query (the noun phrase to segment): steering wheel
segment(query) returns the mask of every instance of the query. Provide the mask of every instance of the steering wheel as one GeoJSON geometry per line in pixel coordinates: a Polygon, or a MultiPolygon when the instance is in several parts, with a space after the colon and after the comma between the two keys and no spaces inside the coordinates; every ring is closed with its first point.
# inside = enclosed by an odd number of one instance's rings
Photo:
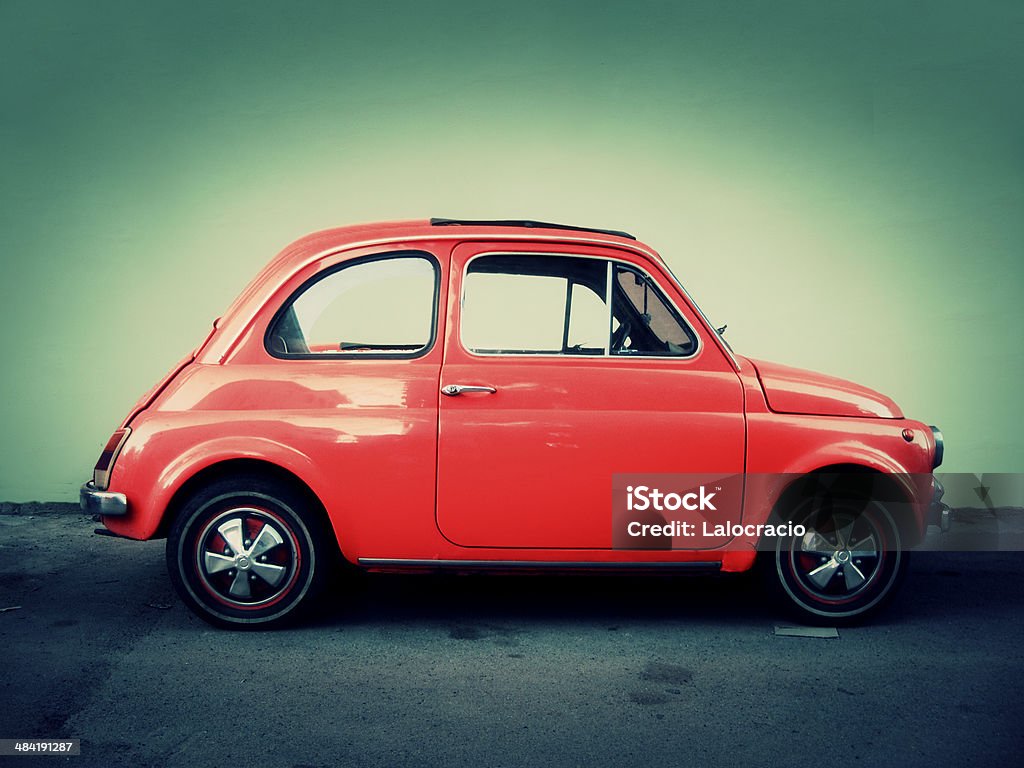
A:
{"type": "Polygon", "coordinates": [[[612,335],[610,342],[610,350],[614,352],[621,349],[624,342],[628,336],[631,330],[631,323],[628,321],[623,321],[612,335]]]}

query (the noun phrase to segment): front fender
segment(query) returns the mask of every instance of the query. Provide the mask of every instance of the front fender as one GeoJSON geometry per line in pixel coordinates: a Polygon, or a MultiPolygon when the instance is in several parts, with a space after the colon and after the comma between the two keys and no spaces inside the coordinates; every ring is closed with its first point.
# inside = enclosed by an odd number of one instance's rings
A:
{"type": "Polygon", "coordinates": [[[929,429],[917,421],[901,419],[871,419],[774,414],[768,413],[751,414],[748,419],[749,448],[745,497],[744,520],[755,523],[767,522],[778,501],[796,480],[815,472],[871,471],[881,474],[891,481],[910,505],[914,528],[920,533],[925,530],[927,506],[931,496],[931,454],[933,449],[929,429]],[[908,441],[903,435],[904,430],[909,430],[912,438],[908,441]]]}

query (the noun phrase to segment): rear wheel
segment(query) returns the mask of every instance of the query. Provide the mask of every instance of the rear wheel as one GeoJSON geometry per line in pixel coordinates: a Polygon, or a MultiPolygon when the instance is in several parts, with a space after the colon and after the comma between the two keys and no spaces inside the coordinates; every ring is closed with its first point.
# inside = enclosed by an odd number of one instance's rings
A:
{"type": "Polygon", "coordinates": [[[306,495],[256,477],[238,477],[215,481],[191,497],[184,505],[168,536],[166,553],[169,575],[179,595],[192,611],[211,624],[232,629],[276,626],[296,617],[320,593],[330,560],[319,508],[306,495]]]}
{"type": "Polygon", "coordinates": [[[805,501],[791,519],[794,525],[803,525],[804,534],[778,538],[773,559],[775,582],[783,598],[799,619],[819,624],[853,624],[861,621],[883,608],[896,592],[907,571],[910,556],[902,547],[898,526],[884,504],[855,498],[814,499],[805,501]]]}

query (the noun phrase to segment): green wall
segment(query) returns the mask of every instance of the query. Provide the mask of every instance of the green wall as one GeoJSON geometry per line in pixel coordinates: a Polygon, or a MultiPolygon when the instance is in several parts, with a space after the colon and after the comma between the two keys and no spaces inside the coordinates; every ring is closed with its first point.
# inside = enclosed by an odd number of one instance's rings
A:
{"type": "Polygon", "coordinates": [[[479,3],[298,3],[2,2],[0,6],[0,339],[6,352],[0,377],[0,500],[72,500],[106,438],[136,397],[197,342],[239,289],[281,246],[310,230],[343,223],[420,216],[527,217],[628,229],[658,249],[739,351],[856,379],[894,396],[911,415],[944,426],[950,471],[993,472],[1022,470],[1022,285],[1024,240],[1024,5],[1019,2],[479,3]]]}

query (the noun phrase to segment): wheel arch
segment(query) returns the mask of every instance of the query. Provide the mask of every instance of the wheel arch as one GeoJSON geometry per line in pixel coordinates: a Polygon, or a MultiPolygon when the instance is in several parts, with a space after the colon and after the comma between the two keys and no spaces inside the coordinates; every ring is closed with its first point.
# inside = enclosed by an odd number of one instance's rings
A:
{"type": "Polygon", "coordinates": [[[837,463],[816,468],[793,478],[779,495],[772,508],[772,516],[783,521],[789,521],[792,514],[798,507],[800,501],[821,491],[826,478],[833,478],[830,487],[839,491],[856,495],[862,494],[876,499],[895,502],[904,512],[893,516],[898,528],[900,538],[907,548],[917,543],[921,537],[917,518],[912,512],[913,491],[902,482],[897,475],[881,471],[877,468],[855,463],[837,463]]]}
{"type": "Polygon", "coordinates": [[[251,477],[255,475],[287,487],[310,501],[309,509],[316,515],[325,532],[329,530],[340,557],[344,557],[335,529],[322,501],[307,483],[292,471],[265,459],[247,458],[232,458],[218,461],[200,469],[186,479],[174,492],[161,518],[155,537],[160,538],[166,537],[179,513],[189,498],[206,484],[234,477],[251,477]]]}

